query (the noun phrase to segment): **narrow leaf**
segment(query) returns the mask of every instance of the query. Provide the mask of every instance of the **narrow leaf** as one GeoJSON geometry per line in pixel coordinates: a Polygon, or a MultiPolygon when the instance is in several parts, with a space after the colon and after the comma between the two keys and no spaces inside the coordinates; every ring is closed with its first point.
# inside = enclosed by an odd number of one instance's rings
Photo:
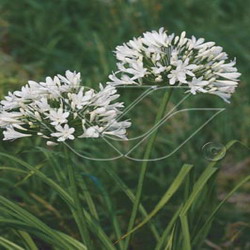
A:
{"type": "Polygon", "coordinates": [[[8,250],[25,250],[25,249],[10,241],[0,236],[0,245],[4,247],[8,250]]]}
{"type": "Polygon", "coordinates": [[[170,199],[176,192],[179,188],[183,182],[186,176],[193,167],[192,165],[186,164],[185,164],[182,168],[178,175],[172,183],[168,190],[165,193],[162,198],[152,211],[141,223],[121,237],[119,240],[121,240],[125,238],[143,226],[154,216],[165,206],[170,199]]]}

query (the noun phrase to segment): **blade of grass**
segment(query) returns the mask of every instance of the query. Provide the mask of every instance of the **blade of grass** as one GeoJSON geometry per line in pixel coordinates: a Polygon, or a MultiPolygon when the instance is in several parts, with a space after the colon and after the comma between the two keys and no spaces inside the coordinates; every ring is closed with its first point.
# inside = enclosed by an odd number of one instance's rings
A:
{"type": "Polygon", "coordinates": [[[5,247],[6,250],[25,250],[25,249],[10,241],[0,236],[0,245],[4,247],[5,247]]]}
{"type": "Polygon", "coordinates": [[[191,250],[190,235],[187,216],[186,214],[184,215],[180,215],[181,226],[183,235],[183,249],[187,250],[191,250]]]}
{"type": "Polygon", "coordinates": [[[84,212],[87,222],[88,220],[89,226],[92,232],[100,241],[106,249],[112,250],[116,250],[116,249],[113,244],[109,238],[102,229],[102,227],[93,220],[92,219],[89,213],[86,212],[86,209],[84,212]]]}
{"type": "Polygon", "coordinates": [[[107,60],[105,48],[101,39],[99,38],[98,33],[94,32],[93,35],[96,46],[97,44],[97,49],[99,54],[99,58],[100,64],[98,65],[101,65],[104,73],[105,75],[109,75],[108,74],[110,71],[108,66],[109,64],[107,60]]]}
{"type": "MultiPolygon", "coordinates": [[[[135,196],[131,190],[129,188],[117,174],[110,168],[104,168],[104,169],[109,176],[113,179],[120,188],[127,196],[133,203],[135,200],[135,196]]],[[[149,226],[156,240],[157,241],[158,241],[160,237],[159,238],[159,233],[154,225],[149,220],[149,226]]],[[[141,203],[139,206],[139,210],[145,219],[148,215],[148,214],[146,210],[145,209],[141,203]]]]}
{"type": "Polygon", "coordinates": [[[21,239],[22,239],[25,244],[26,249],[29,250],[38,250],[38,248],[31,237],[27,232],[19,230],[16,230],[16,232],[21,239]]]}
{"type": "MultiPolygon", "coordinates": [[[[166,239],[167,240],[169,236],[168,236],[172,228],[175,228],[175,223],[178,218],[182,208],[182,207],[181,205],[174,215],[167,226],[162,234],[162,235],[157,243],[155,250],[159,250],[163,249],[164,244],[167,244],[168,246],[168,243],[166,243],[166,239]]],[[[172,236],[173,239],[173,234],[172,236]]],[[[171,232],[173,233],[173,231],[171,232]]]]}
{"type": "MultiPolygon", "coordinates": [[[[159,250],[162,249],[170,232],[171,229],[174,225],[178,218],[179,217],[183,216],[185,214],[192,204],[192,199],[194,202],[196,195],[197,197],[200,191],[197,189],[202,189],[205,184],[207,178],[207,181],[211,178],[216,171],[215,165],[219,162],[213,161],[208,164],[208,165],[203,174],[200,178],[198,183],[196,182],[192,192],[189,197],[186,195],[186,201],[183,205],[185,204],[185,208],[181,207],[174,215],[172,219],[165,230],[164,231],[161,237],[156,246],[155,250],[159,250]]],[[[242,143],[236,140],[231,140],[233,141],[228,142],[226,146],[225,145],[225,150],[227,150],[231,148],[235,143],[239,143],[241,144],[242,143]]],[[[225,153],[225,151],[223,150],[217,154],[215,157],[217,159],[221,158],[225,153]]],[[[203,224],[203,228],[207,225],[203,224]]],[[[209,222],[206,223],[209,224],[209,222]]],[[[198,237],[194,238],[197,239],[197,238],[198,237]]],[[[193,243],[196,244],[196,243],[197,242],[193,243]]]]}
{"type": "Polygon", "coordinates": [[[69,245],[60,237],[58,235],[55,230],[52,229],[45,224],[37,218],[25,210],[4,197],[0,196],[0,203],[2,206],[2,208],[6,208],[6,213],[11,215],[15,217],[15,218],[40,231],[46,235],[49,235],[53,240],[58,242],[59,244],[60,242],[61,247],[67,247],[71,246],[69,245]]]}
{"type": "Polygon", "coordinates": [[[82,189],[84,196],[85,199],[88,206],[89,210],[91,214],[95,219],[95,220],[99,222],[99,216],[97,212],[95,204],[89,191],[88,190],[87,186],[84,180],[82,179],[84,178],[78,178],[78,179],[80,186],[82,189]]]}
{"type": "Polygon", "coordinates": [[[233,188],[211,213],[205,222],[202,227],[196,235],[193,241],[193,245],[196,245],[199,239],[204,232],[208,226],[212,221],[220,209],[229,198],[240,188],[246,183],[250,181],[250,175],[246,177],[245,177],[240,183],[233,188]]]}
{"type": "Polygon", "coordinates": [[[193,190],[186,202],[184,204],[182,210],[180,214],[180,217],[185,216],[188,210],[192,205],[195,200],[200,193],[203,188],[207,182],[211,177],[217,170],[216,168],[207,168],[202,174],[194,185],[193,190]]]}
{"type": "Polygon", "coordinates": [[[66,147],[64,147],[64,151],[66,156],[66,163],[70,187],[70,192],[71,194],[75,205],[73,209],[75,209],[75,221],[78,226],[82,241],[87,245],[90,250],[92,249],[92,244],[89,233],[86,223],[85,217],[82,208],[81,201],[79,197],[78,189],[77,185],[76,174],[74,169],[70,160],[70,157],[68,151],[66,147]]]}
{"type": "MultiPolygon", "coordinates": [[[[102,194],[101,198],[102,197],[104,202],[104,206],[106,206],[108,210],[108,212],[107,216],[109,217],[113,227],[115,235],[116,238],[120,238],[121,234],[121,231],[120,224],[118,221],[116,214],[114,210],[112,200],[111,202],[110,196],[103,185],[102,185],[101,181],[88,174],[82,174],[89,177],[92,181],[95,179],[94,184],[95,182],[95,185],[99,190],[102,194]]],[[[89,202],[90,202],[89,207],[90,208],[92,208],[92,206],[95,210],[95,205],[93,201],[90,193],[87,188],[87,187],[83,178],[79,178],[78,180],[81,185],[82,183],[83,190],[83,194],[88,194],[89,202]]],[[[96,211],[96,216],[93,214],[92,214],[95,218],[97,215],[98,219],[97,221],[99,225],[99,218],[97,212],[96,211]]],[[[84,167],[86,166],[81,166],[85,171],[86,173],[87,171],[88,170],[84,167]]],[[[119,247],[121,248],[119,249],[123,249],[122,244],[122,242],[119,247]]],[[[87,197],[85,197],[87,203],[87,197]]]]}
{"type": "Polygon", "coordinates": [[[88,248],[80,242],[78,241],[66,234],[61,232],[57,232],[62,238],[67,240],[69,242],[74,246],[80,250],[87,250],[90,248],[88,248]]]}
{"type": "MultiPolygon", "coordinates": [[[[121,237],[121,230],[120,225],[117,218],[116,214],[114,210],[112,200],[111,202],[110,196],[100,181],[98,187],[99,188],[103,195],[104,196],[102,196],[108,211],[108,215],[112,224],[114,231],[114,232],[116,239],[121,237]]],[[[119,242],[119,249],[123,249],[123,242],[119,242]]]]}
{"type": "MultiPolygon", "coordinates": [[[[43,233],[37,229],[32,226],[27,225],[27,224],[16,219],[8,219],[0,217],[0,224],[6,225],[9,227],[10,227],[21,230],[26,230],[24,231],[31,233],[29,234],[33,234],[41,240],[52,245],[54,246],[52,247],[59,247],[59,249],[63,249],[61,248],[66,246],[64,245],[62,247],[62,244],[49,235],[43,233]]],[[[88,250],[87,249],[83,244],[67,235],[61,232],[57,231],[54,231],[62,238],[60,239],[65,240],[65,243],[69,243],[71,244],[66,247],[70,247],[66,249],[72,249],[72,247],[76,247],[74,249],[84,250],[88,250]]]]}
{"type": "MultiPolygon", "coordinates": [[[[208,164],[208,165],[202,174],[199,178],[195,183],[193,189],[193,190],[189,197],[185,203],[182,210],[180,214],[180,216],[182,216],[186,214],[188,210],[191,206],[196,198],[204,187],[207,182],[211,177],[217,170],[217,168],[215,168],[215,165],[219,162],[217,161],[212,161],[212,162],[208,164]]],[[[234,140],[232,141],[231,141],[225,146],[225,150],[227,150],[231,147],[236,143],[239,141],[234,140]]],[[[225,152],[223,148],[215,157],[215,159],[219,159],[223,157],[225,153],[225,152]]]]}
{"type": "Polygon", "coordinates": [[[60,163],[59,158],[59,157],[63,158],[58,154],[54,153],[54,151],[48,150],[44,148],[40,147],[36,148],[43,153],[47,160],[47,161],[50,165],[53,170],[54,173],[58,181],[63,184],[66,184],[66,179],[65,172],[60,163]]]}
{"type": "MultiPolygon", "coordinates": [[[[19,186],[20,185],[33,176],[35,173],[34,171],[29,171],[25,177],[17,183],[16,182],[15,186],[19,186]]],[[[35,167],[37,170],[40,170],[44,165],[45,164],[40,164],[35,167]]]]}
{"type": "Polygon", "coordinates": [[[26,174],[27,172],[27,171],[12,167],[0,167],[0,170],[4,170],[11,171],[19,173],[26,174]]]}
{"type": "Polygon", "coordinates": [[[173,228],[168,240],[166,245],[165,250],[172,250],[173,242],[175,231],[175,227],[173,228]]]}
{"type": "Polygon", "coordinates": [[[140,228],[144,225],[153,217],[167,204],[170,199],[176,192],[179,188],[183,182],[185,178],[189,172],[193,167],[193,166],[188,164],[184,164],[179,173],[170,186],[161,199],[157,204],[152,211],[144,220],[131,230],[121,237],[118,241],[123,239],[125,238],[140,228]]]}
{"type": "MultiPolygon", "coordinates": [[[[192,206],[202,190],[205,186],[205,185],[208,181],[214,175],[217,170],[217,168],[215,167],[218,162],[219,161],[213,161],[211,162],[210,162],[205,170],[199,178],[194,185],[193,190],[186,202],[185,202],[182,210],[180,214],[180,218],[187,215],[187,213],[191,206],[192,206]]],[[[224,157],[225,151],[229,150],[234,144],[240,142],[236,140],[232,140],[226,144],[225,148],[220,151],[215,157],[214,159],[220,159],[224,157]]],[[[203,229],[205,225],[208,226],[209,223],[208,224],[203,224],[203,229]]]]}
{"type": "MultiPolygon", "coordinates": [[[[62,188],[56,183],[41,172],[29,164],[23,161],[18,158],[8,154],[0,152],[0,156],[2,156],[7,158],[13,161],[30,170],[35,171],[35,174],[40,178],[54,190],[58,193],[63,200],[64,200],[71,210],[74,205],[72,197],[62,188]]],[[[112,249],[116,250],[112,243],[111,241],[106,234],[99,225],[94,222],[92,218],[87,211],[82,208],[84,212],[85,217],[89,225],[91,230],[100,241],[106,248],[112,250],[112,249]]]]}
{"type": "MultiPolygon", "coordinates": [[[[82,187],[83,194],[89,208],[91,214],[95,219],[97,226],[101,227],[101,225],[99,223],[99,218],[98,214],[96,210],[95,204],[90,193],[87,188],[86,184],[82,176],[76,180],[79,182],[81,189],[82,187]]],[[[112,208],[112,205],[108,196],[107,192],[106,192],[101,184],[101,182],[99,186],[98,184],[98,188],[104,193],[105,200],[108,207],[110,216],[115,230],[116,235],[118,235],[120,236],[121,234],[118,222],[112,208]]],[[[85,171],[86,172],[85,166],[81,166],[85,171]]]]}
{"type": "Polygon", "coordinates": [[[208,181],[201,194],[194,204],[194,205],[190,210],[189,217],[190,225],[192,222],[192,238],[203,225],[206,218],[207,212],[208,210],[211,211],[214,209],[217,203],[216,200],[217,195],[216,194],[216,181],[217,175],[219,171],[213,175],[208,181]]]}
{"type": "Polygon", "coordinates": [[[62,199],[70,206],[74,205],[73,204],[73,201],[69,194],[55,182],[40,171],[36,168],[32,166],[26,162],[21,160],[18,158],[8,154],[0,152],[0,156],[2,156],[14,161],[14,162],[18,163],[22,166],[32,171],[47,184],[59,193],[62,199]]]}
{"type": "Polygon", "coordinates": [[[55,215],[55,217],[59,218],[57,219],[62,219],[62,217],[59,211],[45,200],[41,197],[31,192],[28,194],[35,200],[41,204],[42,206],[55,215]]]}
{"type": "Polygon", "coordinates": [[[13,229],[17,229],[28,232],[39,237],[42,241],[52,244],[60,248],[69,248],[73,246],[66,240],[58,235],[58,231],[52,229],[48,227],[44,227],[44,225],[41,229],[38,224],[29,220],[28,216],[22,215],[14,211],[10,211],[9,207],[4,210],[2,207],[1,211],[3,211],[5,217],[12,216],[10,217],[15,219],[5,219],[0,218],[0,223],[1,223],[8,226],[8,228],[10,227],[13,229]]]}

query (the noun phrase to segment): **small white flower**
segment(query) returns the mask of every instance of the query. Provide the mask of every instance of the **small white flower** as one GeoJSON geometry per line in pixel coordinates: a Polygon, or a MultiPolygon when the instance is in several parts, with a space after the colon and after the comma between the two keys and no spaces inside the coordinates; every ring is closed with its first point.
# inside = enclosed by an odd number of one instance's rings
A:
{"type": "Polygon", "coordinates": [[[62,82],[66,83],[66,84],[72,88],[79,88],[81,80],[81,76],[80,73],[72,72],[68,70],[67,70],[65,74],[66,77],[62,76],[63,75],[58,75],[58,76],[62,82]]]}
{"type": "Polygon", "coordinates": [[[131,80],[133,79],[127,75],[122,75],[121,78],[119,78],[117,77],[117,73],[114,73],[109,75],[109,79],[112,81],[107,83],[109,83],[113,85],[113,86],[122,85],[138,84],[135,80],[131,80]]]}
{"type": "Polygon", "coordinates": [[[174,69],[168,74],[168,78],[170,78],[170,85],[174,85],[177,81],[181,83],[186,83],[186,75],[193,76],[194,76],[194,74],[191,70],[195,69],[197,66],[193,64],[188,65],[188,59],[187,59],[183,62],[180,60],[177,61],[176,65],[176,69],[174,69]]]}
{"type": "Polygon", "coordinates": [[[70,128],[68,124],[65,124],[63,128],[61,125],[59,125],[55,127],[57,131],[57,132],[51,134],[51,136],[56,137],[58,137],[57,141],[62,142],[68,139],[70,140],[74,140],[74,138],[75,138],[73,134],[75,131],[75,129],[74,128],[70,128]]]}
{"type": "Polygon", "coordinates": [[[78,137],[80,138],[98,138],[100,136],[100,132],[101,132],[99,127],[97,126],[92,126],[94,127],[90,127],[85,130],[83,134],[78,137]]]}
{"type": "Polygon", "coordinates": [[[83,92],[84,88],[81,88],[79,92],[77,94],[73,93],[74,94],[70,93],[69,92],[68,96],[71,102],[71,107],[74,111],[75,108],[80,109],[84,108],[82,107],[89,104],[93,98],[94,94],[94,90],[89,90],[85,92],[85,95],[83,92]]]}
{"type": "Polygon", "coordinates": [[[147,72],[147,69],[143,67],[143,63],[139,61],[135,61],[137,62],[132,62],[131,64],[131,68],[125,69],[123,70],[129,74],[133,75],[134,76],[130,79],[135,80],[141,78],[145,76],[147,72]]]}
{"type": "Polygon", "coordinates": [[[231,93],[221,91],[217,90],[215,91],[209,91],[210,94],[213,94],[218,96],[224,100],[225,102],[230,103],[229,98],[230,100],[231,94],[231,93]]]}
{"type": "Polygon", "coordinates": [[[116,94],[117,91],[115,87],[110,85],[106,85],[104,88],[102,84],[99,85],[100,91],[98,93],[97,92],[93,98],[92,105],[95,106],[101,106],[99,107],[110,105],[111,102],[115,100],[119,97],[119,94],[116,94]]]}
{"type": "Polygon", "coordinates": [[[4,111],[0,113],[0,127],[2,128],[7,127],[11,125],[19,124],[23,124],[23,122],[19,119],[23,116],[21,112],[8,112],[4,111]]]}
{"type": "Polygon", "coordinates": [[[103,134],[110,135],[112,135],[120,138],[125,140],[127,139],[126,134],[126,128],[130,127],[131,126],[131,122],[127,121],[118,122],[114,121],[112,121],[108,127],[103,131],[103,134]]]}
{"type": "Polygon", "coordinates": [[[6,95],[4,98],[5,98],[5,99],[1,101],[2,109],[5,110],[10,110],[15,109],[17,108],[25,105],[24,102],[24,100],[20,98],[13,94],[14,93],[9,92],[7,97],[6,95]]]}
{"type": "Polygon", "coordinates": [[[55,76],[53,80],[51,77],[46,77],[46,82],[42,82],[40,83],[43,88],[43,91],[46,91],[52,100],[53,99],[58,99],[61,95],[60,85],[60,81],[58,77],[55,76]]]}
{"type": "Polygon", "coordinates": [[[36,107],[37,105],[37,107],[42,113],[50,110],[51,108],[49,104],[48,103],[48,99],[44,97],[40,98],[42,99],[36,100],[34,103],[36,107]]]}
{"type": "Polygon", "coordinates": [[[27,85],[25,87],[24,85],[21,89],[21,91],[15,91],[14,94],[18,97],[23,99],[27,99],[27,100],[36,98],[37,94],[38,93],[34,93],[31,88],[27,85]]]}
{"type": "Polygon", "coordinates": [[[221,64],[219,68],[216,69],[219,70],[219,69],[223,72],[237,72],[237,69],[234,67],[236,63],[236,59],[234,59],[234,60],[230,62],[225,64],[224,62],[226,62],[222,60],[223,63],[221,64]]]}
{"type": "Polygon", "coordinates": [[[168,73],[168,78],[170,79],[169,83],[170,85],[174,85],[175,83],[179,81],[181,83],[186,83],[186,75],[184,71],[180,68],[176,67],[178,68],[172,70],[170,73],[169,75],[168,73]]]}
{"type": "Polygon", "coordinates": [[[237,80],[240,76],[242,74],[235,72],[221,73],[217,72],[219,73],[216,72],[217,75],[222,77],[226,79],[228,79],[232,81],[237,81],[237,80]]]}
{"type": "Polygon", "coordinates": [[[67,119],[69,115],[69,112],[64,112],[62,108],[57,109],[59,110],[50,110],[49,115],[48,113],[48,117],[51,121],[51,125],[58,126],[56,125],[62,124],[67,122],[67,119]]]}
{"type": "Polygon", "coordinates": [[[189,81],[188,84],[190,88],[191,89],[187,91],[195,95],[198,92],[206,93],[208,91],[204,89],[204,86],[206,86],[210,83],[207,81],[202,81],[203,77],[198,78],[198,80],[195,76],[190,83],[189,81]]]}
{"type": "Polygon", "coordinates": [[[167,67],[162,65],[161,63],[157,62],[156,65],[157,66],[151,67],[152,71],[155,75],[158,75],[164,72],[164,70],[165,72],[167,67]]]}
{"type": "Polygon", "coordinates": [[[155,78],[155,82],[162,82],[163,80],[162,76],[160,75],[155,78]]]}
{"type": "Polygon", "coordinates": [[[202,47],[203,42],[204,44],[205,39],[203,38],[196,39],[196,37],[192,36],[189,42],[188,49],[188,50],[195,49],[201,49],[202,47]]]}
{"type": "Polygon", "coordinates": [[[90,122],[94,122],[93,121],[97,115],[101,115],[107,110],[103,107],[98,108],[96,109],[91,112],[90,113],[90,122]]]}
{"type": "Polygon", "coordinates": [[[164,28],[160,28],[158,33],[157,31],[147,32],[143,34],[142,42],[149,47],[149,48],[153,46],[153,47],[160,48],[163,46],[168,46],[172,40],[174,38],[172,37],[168,37],[168,36],[164,30],[164,28]]]}
{"type": "Polygon", "coordinates": [[[8,128],[3,132],[4,138],[3,140],[12,140],[20,138],[27,137],[31,136],[31,134],[26,134],[15,131],[14,128],[10,127],[8,128]]]}
{"type": "Polygon", "coordinates": [[[47,146],[55,146],[59,144],[52,141],[48,141],[46,142],[47,146]]]}

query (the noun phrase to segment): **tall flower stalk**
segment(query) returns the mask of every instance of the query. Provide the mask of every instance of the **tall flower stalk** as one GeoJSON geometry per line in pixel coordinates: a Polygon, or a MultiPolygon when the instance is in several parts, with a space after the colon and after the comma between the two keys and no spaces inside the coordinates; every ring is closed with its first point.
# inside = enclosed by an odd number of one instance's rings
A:
{"type": "MultiPolygon", "coordinates": [[[[137,215],[139,206],[141,199],[144,181],[148,166],[149,161],[146,161],[150,158],[157,135],[158,130],[156,129],[151,135],[147,144],[146,147],[143,158],[144,160],[142,163],[136,191],[135,200],[132,210],[128,226],[127,232],[131,231],[133,229],[137,215]]],[[[173,91],[173,88],[169,88],[164,94],[163,98],[162,98],[160,107],[159,108],[156,117],[154,126],[155,125],[157,125],[159,121],[163,118],[166,111],[167,107],[168,104],[173,91]]],[[[124,249],[128,249],[131,238],[131,235],[127,235],[129,236],[125,239],[125,245],[124,249]]]]}

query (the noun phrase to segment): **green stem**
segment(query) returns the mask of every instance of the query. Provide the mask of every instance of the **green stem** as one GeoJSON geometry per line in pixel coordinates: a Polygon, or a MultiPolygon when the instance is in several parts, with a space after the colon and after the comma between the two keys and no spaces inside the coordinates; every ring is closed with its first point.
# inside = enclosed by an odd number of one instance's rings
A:
{"type": "MultiPolygon", "coordinates": [[[[142,191],[145,177],[149,161],[146,160],[149,159],[149,158],[151,154],[155,140],[157,135],[158,129],[156,129],[151,135],[149,140],[147,144],[143,159],[145,159],[144,160],[142,164],[137,187],[135,201],[133,205],[132,211],[127,231],[128,232],[132,230],[134,226],[141,198],[142,191]]],[[[163,118],[173,90],[171,87],[164,95],[160,106],[158,110],[157,115],[155,121],[155,125],[157,125],[159,121],[163,118]]],[[[124,250],[128,249],[131,238],[130,234],[125,240],[125,245],[124,250]]]]}
{"type": "Polygon", "coordinates": [[[72,166],[68,152],[68,150],[65,146],[65,153],[67,160],[67,167],[71,193],[74,204],[73,212],[75,216],[74,215],[80,234],[81,238],[83,242],[88,248],[89,249],[91,249],[92,244],[89,233],[87,228],[87,224],[85,222],[85,217],[82,208],[81,203],[78,192],[77,185],[76,177],[73,166],[72,166]]]}

